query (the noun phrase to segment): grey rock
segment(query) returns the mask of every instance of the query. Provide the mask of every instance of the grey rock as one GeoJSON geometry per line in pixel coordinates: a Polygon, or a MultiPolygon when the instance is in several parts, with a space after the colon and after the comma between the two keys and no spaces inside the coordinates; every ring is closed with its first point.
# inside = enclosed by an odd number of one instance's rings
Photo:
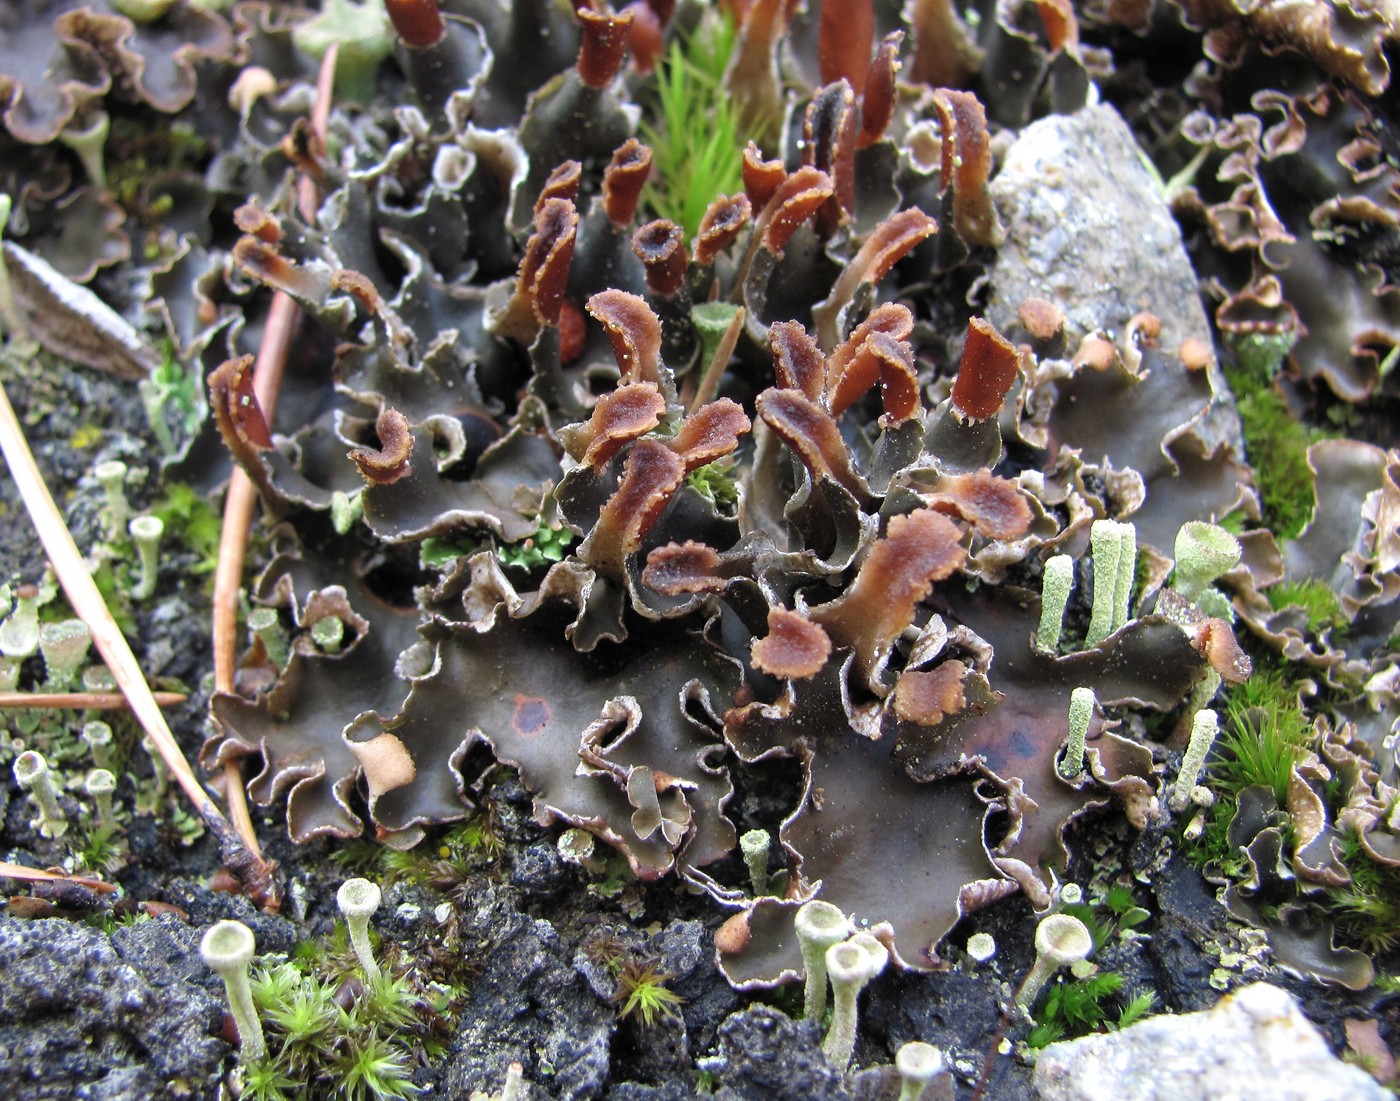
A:
{"type": "Polygon", "coordinates": [[[189,981],[222,992],[222,982],[203,961],[199,953],[200,931],[190,927],[172,916],[164,916],[155,920],[119,927],[112,934],[110,942],[124,961],[144,974],[153,985],[167,987],[182,981],[189,981]]]}
{"type": "MultiPolygon", "coordinates": [[[[850,1074],[846,1083],[854,1101],[897,1101],[901,1097],[902,1081],[896,1069],[892,1064],[864,1069],[850,1074]]],[[[919,1101],[955,1101],[956,1096],[953,1075],[948,1071],[926,1085],[919,1101]]]]}
{"type": "Polygon", "coordinates": [[[851,1101],[839,1074],[820,1051],[821,1034],[815,1022],[794,1022],[779,1010],[761,1004],[731,1015],[719,1029],[720,1051],[727,1064],[715,1073],[722,1087],[715,1094],[717,1101],[851,1101]]]}
{"type": "Polygon", "coordinates": [[[653,939],[653,947],[661,956],[663,968],[675,977],[667,984],[685,1000],[680,1010],[685,1020],[689,1046],[693,1052],[712,1049],[718,1029],[723,1020],[741,1004],[741,1000],[728,983],[715,981],[714,950],[711,935],[698,921],[675,920],[653,939]]]}
{"type": "Polygon", "coordinates": [[[1177,1016],[1161,1015],[1121,1031],[1051,1045],[1042,1052],[1033,1076],[1041,1101],[1211,1101],[1255,1097],[1279,1101],[1385,1101],[1392,1096],[1363,1071],[1338,1060],[1290,994],[1270,984],[1260,983],[1239,989],[1208,1011],[1177,1016]]]}
{"type": "Polygon", "coordinates": [[[680,1081],[671,1081],[659,1086],[649,1086],[637,1083],[624,1083],[611,1090],[607,1096],[607,1101],[690,1101],[699,1096],[694,1089],[680,1081]]]}
{"type": "Polygon", "coordinates": [[[613,1054],[619,1069],[617,1076],[648,1084],[659,1084],[688,1077],[692,1064],[684,1021],[677,1015],[657,1015],[649,1026],[634,1014],[621,1022],[613,1042],[613,1054]]]}
{"type": "Polygon", "coordinates": [[[653,940],[654,947],[660,953],[662,969],[670,973],[677,979],[682,979],[690,975],[703,962],[708,964],[711,952],[707,947],[707,935],[703,924],[697,921],[674,920],[653,940]]]}
{"type": "Polygon", "coordinates": [[[541,901],[556,897],[570,882],[573,876],[570,867],[565,863],[554,845],[546,841],[528,847],[517,855],[511,877],[511,883],[534,900],[541,901]]]}
{"type": "Polygon", "coordinates": [[[551,923],[519,913],[502,890],[485,891],[471,920],[485,947],[480,963],[481,973],[461,1014],[461,1026],[442,1083],[443,1096],[468,1097],[473,1090],[498,1091],[508,1065],[518,1060],[532,1086],[532,1096],[577,1101],[601,1097],[609,1077],[613,1014],[611,1008],[598,1000],[569,962],[565,946],[551,923]]]}
{"type": "MultiPolygon", "coordinates": [[[[283,916],[260,912],[245,896],[212,891],[197,878],[176,874],[151,882],[149,892],[137,895],[176,905],[187,913],[191,927],[202,929],[220,920],[238,920],[254,931],[258,954],[277,952],[290,953],[305,935],[298,926],[283,916]]],[[[163,844],[157,832],[146,836],[152,846],[146,859],[159,862],[163,844]]]]}
{"type": "MultiPolygon", "coordinates": [[[[982,929],[993,932],[1000,947],[995,961],[971,971],[955,969],[932,976],[887,974],[865,993],[855,1062],[863,1068],[892,1063],[899,1046],[916,1039],[939,1047],[959,1081],[960,1097],[969,1096],[982,1074],[987,1053],[995,1051],[1002,1026],[1001,1012],[991,978],[1021,975],[1035,958],[1027,929],[1035,924],[1029,904],[1019,898],[981,912],[982,929]]],[[[1030,1069],[1015,1059],[993,1057],[990,1064],[982,1097],[987,1101],[1022,1101],[1030,1095],[1030,1069]]]]}
{"type": "Polygon", "coordinates": [[[1203,948],[1218,939],[1228,916],[1199,871],[1175,854],[1165,866],[1152,871],[1152,882],[1155,904],[1150,906],[1156,921],[1146,948],[1152,967],[1149,984],[1166,1003],[1181,1013],[1209,1009],[1218,1000],[1218,994],[1208,983],[1216,961],[1203,948]]]}
{"type": "Polygon", "coordinates": [[[496,828],[505,840],[522,845],[534,843],[545,837],[545,831],[535,819],[533,797],[514,775],[499,780],[492,784],[487,795],[496,812],[496,828]]]}
{"type": "Polygon", "coordinates": [[[58,919],[30,921],[0,918],[0,1082],[5,1082],[4,1096],[21,1101],[99,1097],[105,1101],[139,1101],[166,1097],[213,1098],[228,1046],[214,1037],[223,1020],[223,1006],[214,994],[186,981],[192,931],[162,921],[122,931],[127,952],[119,952],[99,930],[58,919]]]}
{"type": "Polygon", "coordinates": [[[1053,300],[1065,313],[1071,352],[1083,335],[1100,327],[1120,331],[1133,315],[1145,309],[1162,319],[1161,347],[1172,354],[1187,336],[1209,340],[1210,333],[1194,274],[1176,224],[1127,124],[1112,107],[1097,104],[1070,115],[1050,116],[1022,130],[989,188],[1007,232],[989,277],[988,319],[1001,330],[1013,325],[1019,305],[1030,296],[1053,300]]]}
{"type": "Polygon", "coordinates": [[[611,998],[617,987],[616,980],[605,962],[592,960],[585,951],[580,950],[574,954],[573,967],[585,980],[595,996],[601,1000],[607,1001],[611,998]]]}

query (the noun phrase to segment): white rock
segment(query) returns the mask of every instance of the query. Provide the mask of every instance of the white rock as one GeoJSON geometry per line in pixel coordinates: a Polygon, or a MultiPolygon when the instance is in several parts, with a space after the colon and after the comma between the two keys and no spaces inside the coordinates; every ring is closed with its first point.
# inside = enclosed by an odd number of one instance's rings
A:
{"type": "Polygon", "coordinates": [[[1121,1032],[1097,1035],[1050,1045],[1041,1054],[1033,1077],[1041,1101],[1247,1101],[1257,1098],[1272,1101],[1393,1101],[1392,1095],[1361,1070],[1334,1057],[1317,1029],[1304,1017],[1292,995],[1270,984],[1256,983],[1227,996],[1208,1012],[1151,1018],[1121,1032]]]}
{"type": "Polygon", "coordinates": [[[1100,327],[1120,332],[1134,314],[1146,310],[1161,318],[1161,347],[1172,353],[1186,336],[1210,340],[1210,329],[1179,229],[1127,124],[1111,106],[1099,105],[1037,121],[1019,133],[990,189],[1008,234],[990,273],[989,320],[1001,330],[1011,326],[1021,303],[1030,296],[1046,297],[1058,304],[1066,316],[1072,354],[1082,336],[1100,327]]]}

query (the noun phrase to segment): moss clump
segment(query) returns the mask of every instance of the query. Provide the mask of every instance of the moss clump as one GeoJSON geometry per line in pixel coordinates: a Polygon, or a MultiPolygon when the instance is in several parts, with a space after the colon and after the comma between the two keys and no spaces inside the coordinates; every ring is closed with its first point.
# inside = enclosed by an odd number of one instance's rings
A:
{"type": "Polygon", "coordinates": [[[741,181],[742,151],[738,119],[731,99],[722,92],[721,83],[738,35],[732,16],[711,10],[688,39],[673,42],[665,59],[657,67],[655,119],[642,125],[642,135],[653,151],[653,170],[643,199],[656,215],[681,225],[688,239],[694,237],[708,205],[718,196],[738,191],[741,181]]]}
{"type": "Polygon", "coordinates": [[[1250,679],[1230,691],[1226,706],[1227,720],[1217,743],[1220,751],[1210,767],[1215,788],[1233,797],[1246,787],[1261,785],[1272,790],[1280,806],[1285,804],[1290,776],[1312,736],[1312,728],[1297,703],[1295,691],[1277,668],[1259,668],[1250,679]]]}
{"type": "Polygon", "coordinates": [[[470,538],[429,536],[420,543],[420,562],[424,569],[441,570],[451,565],[457,558],[475,553],[482,548],[482,541],[470,538]]]}
{"type": "Polygon", "coordinates": [[[1351,876],[1352,883],[1327,889],[1328,908],[1340,934],[1369,952],[1387,952],[1400,945],[1400,871],[1377,863],[1364,850],[1355,837],[1348,836],[1342,842],[1342,860],[1351,876]]]}
{"type": "Polygon", "coordinates": [[[473,873],[491,865],[503,854],[505,846],[493,810],[487,809],[444,831],[436,841],[427,841],[407,851],[396,850],[372,841],[351,841],[331,855],[331,860],[342,870],[348,873],[382,880],[387,883],[404,884],[450,892],[469,880],[473,873]]]}
{"type": "MultiPolygon", "coordinates": [[[[1090,974],[1058,982],[1051,986],[1035,1016],[1036,1023],[1027,1039],[1029,1047],[1037,1049],[1064,1038],[1081,1036],[1090,1032],[1113,1031],[1134,1023],[1151,1012],[1157,1001],[1154,991],[1142,990],[1125,1000],[1121,996],[1125,981],[1121,974],[1096,971],[1090,974]]],[[[1095,952],[1101,951],[1115,936],[1121,936],[1150,920],[1150,912],[1138,905],[1130,888],[1116,883],[1091,901],[1071,903],[1061,906],[1061,912],[1081,921],[1092,936],[1095,952]]]]}
{"type": "Polygon", "coordinates": [[[1102,949],[1114,935],[1134,928],[1149,920],[1151,916],[1148,911],[1137,904],[1130,888],[1120,884],[1112,886],[1100,897],[1095,898],[1092,903],[1083,902],[1064,905],[1061,912],[1077,918],[1085,924],[1094,942],[1095,951],[1102,949]]]}
{"type": "Polygon", "coordinates": [[[1246,873],[1247,864],[1241,849],[1230,846],[1229,827],[1237,808],[1234,797],[1222,797],[1205,812],[1206,818],[1202,832],[1196,838],[1183,840],[1183,850],[1188,860],[1195,866],[1203,869],[1210,868],[1216,874],[1232,881],[1239,879],[1246,873]]]}
{"type": "Polygon", "coordinates": [[[1303,581],[1281,583],[1267,590],[1267,596],[1272,607],[1276,610],[1297,606],[1303,610],[1307,618],[1308,628],[1311,633],[1319,634],[1327,630],[1338,631],[1344,629],[1348,622],[1332,589],[1326,584],[1315,579],[1308,579],[1303,581]]]}
{"type": "Polygon", "coordinates": [[[1149,1014],[1157,1002],[1156,993],[1150,990],[1140,991],[1125,1002],[1118,997],[1124,985],[1123,975],[1105,971],[1076,981],[1059,983],[1052,987],[1036,1017],[1037,1023],[1026,1039],[1031,1048],[1038,1049],[1064,1038],[1084,1035],[1091,1032],[1114,1031],[1127,1027],[1149,1014]]]}
{"type": "Polygon", "coordinates": [[[738,503],[738,487],[736,479],[736,464],[731,460],[722,459],[699,467],[687,476],[686,484],[694,489],[706,499],[728,514],[732,514],[738,503]]]}
{"type": "Polygon", "coordinates": [[[1312,473],[1307,463],[1308,446],[1333,434],[1302,425],[1291,413],[1284,399],[1273,385],[1284,360],[1296,339],[1291,333],[1280,336],[1251,335],[1234,339],[1231,343],[1237,365],[1226,374],[1237,401],[1248,460],[1253,465],[1266,522],[1280,539],[1295,538],[1310,521],[1314,506],[1312,473]]]}
{"type": "Polygon", "coordinates": [[[244,1096],[260,1101],[275,1101],[296,1095],[310,1083],[318,1083],[338,1096],[358,1101],[404,1099],[418,1093],[411,1080],[413,1027],[417,1022],[417,997],[404,982],[385,975],[367,984],[349,1011],[336,1004],[336,985],[299,971],[294,964],[283,962],[259,973],[253,981],[253,995],[270,1037],[268,1058],[250,1062],[245,1071],[244,1096]]]}
{"type": "Polygon", "coordinates": [[[150,505],[149,514],[161,520],[167,533],[194,554],[196,560],[186,568],[195,575],[211,574],[216,567],[223,520],[207,499],[186,483],[168,482],[160,496],[150,505]]]}
{"type": "Polygon", "coordinates": [[[183,443],[197,435],[204,418],[205,411],[198,366],[188,367],[180,361],[170,339],[161,339],[155,343],[161,361],[149,376],[140,382],[139,388],[150,425],[163,454],[168,457],[176,456],[183,443]]]}
{"type": "Polygon", "coordinates": [[[421,1057],[441,1057],[445,1051],[446,1013],[460,996],[459,988],[428,981],[418,968],[389,965],[380,976],[362,982],[342,923],[330,938],[300,944],[292,960],[276,960],[253,975],[252,994],[267,1035],[268,1056],[245,1066],[244,1096],[260,1101],[306,1096],[332,1096],[360,1101],[393,1101],[418,1095],[411,1076],[421,1057]]]}
{"type": "Polygon", "coordinates": [[[1229,828],[1237,810],[1239,793],[1250,786],[1268,787],[1280,807],[1285,805],[1291,773],[1312,740],[1313,728],[1297,702],[1297,685],[1286,676],[1286,668],[1259,655],[1251,678],[1229,689],[1223,709],[1224,720],[1207,768],[1207,786],[1216,794],[1216,802],[1205,812],[1198,836],[1182,838],[1183,850],[1190,862],[1233,881],[1245,875],[1247,863],[1240,850],[1229,845],[1229,828]]]}

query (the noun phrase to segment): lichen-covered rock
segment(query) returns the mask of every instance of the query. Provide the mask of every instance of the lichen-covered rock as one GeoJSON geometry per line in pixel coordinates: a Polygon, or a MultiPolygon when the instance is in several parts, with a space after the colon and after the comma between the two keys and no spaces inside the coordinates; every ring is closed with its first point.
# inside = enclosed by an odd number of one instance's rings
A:
{"type": "Polygon", "coordinates": [[[1345,1065],[1328,1051],[1325,1041],[1287,992],[1263,982],[1237,990],[1206,1012],[1176,1016],[1159,1016],[1116,1033],[1090,1036],[1046,1047],[1035,1069],[1035,1084],[1043,1101],[1166,1101],[1177,1098],[1216,1101],[1240,1097],[1267,1097],[1275,1101],[1382,1101],[1391,1095],[1358,1067],[1345,1065]]]}

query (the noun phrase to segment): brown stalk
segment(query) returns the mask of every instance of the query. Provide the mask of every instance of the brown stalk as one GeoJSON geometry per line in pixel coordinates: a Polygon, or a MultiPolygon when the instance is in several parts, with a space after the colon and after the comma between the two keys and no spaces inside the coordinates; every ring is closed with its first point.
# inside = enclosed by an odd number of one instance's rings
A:
{"type": "MultiPolygon", "coordinates": [[[[129,705],[127,698],[119,693],[80,692],[76,693],[40,693],[6,692],[0,694],[0,709],[13,708],[32,708],[86,710],[112,710],[127,709],[129,705]]],[[[163,707],[175,706],[186,701],[188,695],[172,692],[154,692],[152,697],[157,705],[163,707]]]]}
{"type": "Polygon", "coordinates": [[[870,65],[862,99],[860,130],[856,140],[856,149],[864,149],[880,140],[893,115],[897,95],[896,78],[900,65],[898,54],[904,35],[900,30],[886,35],[870,65]]]}
{"type": "MultiPolygon", "coordinates": [[[[235,466],[228,485],[213,589],[213,643],[216,692],[233,692],[237,643],[237,597],[241,586],[248,537],[257,496],[252,482],[240,467],[235,466]]],[[[254,391],[269,423],[274,413],[293,333],[299,316],[299,309],[287,293],[275,293],[254,369],[254,391]]],[[[262,863],[262,854],[248,808],[242,773],[236,760],[225,763],[225,796],[233,823],[246,848],[262,863]]],[[[333,45],[323,58],[312,119],[312,131],[323,148],[326,137],[337,50],[333,45]]],[[[318,200],[315,183],[305,176],[298,181],[298,205],[307,221],[314,220],[318,200]]]]}
{"type": "Polygon", "coordinates": [[[576,203],[581,183],[581,163],[575,160],[567,160],[556,167],[547,178],[534,207],[534,217],[538,218],[542,206],[548,199],[555,198],[565,199],[572,203],[576,203]]]}
{"type": "Polygon", "coordinates": [[[742,193],[732,197],[720,196],[710,204],[699,226],[694,246],[694,257],[697,264],[704,265],[713,264],[717,256],[731,245],[751,217],[752,206],[747,196],[742,193]]]}
{"type": "Polygon", "coordinates": [[[998,414],[1019,371],[1020,357],[1016,349],[985,319],[975,317],[969,320],[967,335],[951,397],[953,408],[966,419],[981,420],[998,414]]]}
{"type": "Polygon", "coordinates": [[[678,294],[683,287],[688,263],[681,226],[664,219],[659,219],[646,224],[633,235],[632,250],[643,263],[648,290],[658,298],[669,299],[678,294]]]}
{"type": "Polygon", "coordinates": [[[775,380],[778,388],[796,390],[814,403],[821,400],[825,387],[826,360],[817,345],[799,321],[776,322],[769,329],[770,346],[773,353],[775,380]]]}
{"type": "Polygon", "coordinates": [[[115,893],[118,885],[100,880],[84,877],[76,877],[8,862],[0,862],[0,877],[29,881],[50,882],[55,881],[79,885],[100,893],[115,893]]]}

